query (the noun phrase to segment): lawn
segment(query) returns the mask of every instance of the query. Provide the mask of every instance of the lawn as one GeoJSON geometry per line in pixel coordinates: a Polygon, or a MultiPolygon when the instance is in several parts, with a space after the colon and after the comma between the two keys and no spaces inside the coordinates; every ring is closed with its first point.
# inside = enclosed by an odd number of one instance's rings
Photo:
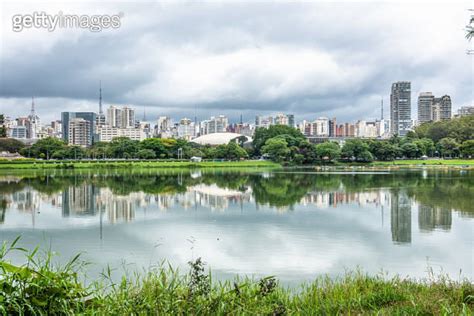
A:
{"type": "Polygon", "coordinates": [[[35,161],[28,160],[6,161],[0,161],[0,169],[6,169],[10,170],[19,169],[81,169],[104,168],[188,168],[230,168],[235,167],[239,168],[244,167],[280,167],[280,165],[269,161],[258,161],[254,160],[236,161],[207,161],[201,162],[179,161],[95,161],[43,161],[39,160],[35,161]]]}
{"type": "Polygon", "coordinates": [[[474,159],[445,159],[447,160],[439,159],[429,159],[427,160],[406,160],[384,161],[378,161],[371,163],[374,165],[438,165],[451,166],[449,165],[458,166],[474,166],[474,159]]]}

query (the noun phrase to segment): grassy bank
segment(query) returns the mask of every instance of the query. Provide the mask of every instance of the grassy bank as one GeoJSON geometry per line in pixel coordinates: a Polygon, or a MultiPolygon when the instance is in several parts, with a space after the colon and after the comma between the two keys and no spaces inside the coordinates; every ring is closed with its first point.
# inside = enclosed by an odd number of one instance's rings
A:
{"type": "Polygon", "coordinates": [[[474,308],[474,285],[468,281],[452,281],[443,277],[419,281],[395,277],[369,276],[360,272],[348,273],[336,279],[320,277],[296,289],[284,287],[273,276],[257,280],[245,278],[224,282],[214,282],[200,259],[190,263],[189,272],[182,274],[168,266],[162,265],[130,278],[124,277],[118,284],[111,281],[110,271],[105,271],[103,278],[90,285],[83,285],[83,265],[77,256],[65,265],[54,265],[51,254],[38,255],[37,249],[29,254],[14,243],[10,246],[4,245],[0,253],[0,313],[5,314],[34,314],[133,315],[215,315],[234,314],[255,315],[275,315],[396,314],[436,315],[440,314],[471,315],[474,308]],[[24,251],[27,259],[23,266],[14,266],[7,261],[9,251],[24,251]]]}
{"type": "Polygon", "coordinates": [[[209,161],[201,162],[179,161],[94,161],[45,161],[17,160],[15,161],[0,161],[0,169],[7,169],[11,170],[16,169],[82,169],[123,168],[132,169],[149,168],[227,168],[274,167],[280,167],[279,164],[268,161],[254,161],[250,160],[242,161],[209,161]]]}
{"type": "Polygon", "coordinates": [[[406,160],[384,161],[380,161],[372,162],[371,165],[389,166],[393,165],[400,166],[416,166],[420,165],[437,166],[474,166],[474,159],[449,159],[445,160],[437,159],[429,159],[427,160],[406,160]]]}

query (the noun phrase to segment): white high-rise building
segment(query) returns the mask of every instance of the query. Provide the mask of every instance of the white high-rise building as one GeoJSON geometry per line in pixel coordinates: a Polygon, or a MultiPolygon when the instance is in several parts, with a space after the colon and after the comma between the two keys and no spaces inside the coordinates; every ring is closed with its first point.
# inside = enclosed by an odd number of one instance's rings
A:
{"type": "Polygon", "coordinates": [[[201,135],[204,135],[214,133],[219,133],[226,132],[229,124],[228,122],[228,118],[227,117],[223,115],[218,115],[220,116],[214,117],[214,116],[207,120],[201,122],[201,135]]]}
{"type": "Polygon", "coordinates": [[[195,136],[195,124],[192,120],[187,118],[184,118],[180,120],[180,121],[177,129],[178,137],[183,139],[190,140],[194,138],[195,136]]]}
{"type": "Polygon", "coordinates": [[[90,136],[91,126],[90,122],[82,118],[75,118],[70,120],[68,126],[69,129],[68,134],[68,145],[75,145],[85,147],[92,145],[92,140],[90,136]]]}
{"type": "Polygon", "coordinates": [[[321,117],[312,122],[312,135],[316,136],[325,137],[329,136],[329,119],[325,117],[321,117]]]}
{"type": "Polygon", "coordinates": [[[122,128],[130,128],[135,127],[135,112],[132,108],[125,106],[121,108],[114,106],[110,106],[107,110],[107,122],[109,127],[122,128]]]}

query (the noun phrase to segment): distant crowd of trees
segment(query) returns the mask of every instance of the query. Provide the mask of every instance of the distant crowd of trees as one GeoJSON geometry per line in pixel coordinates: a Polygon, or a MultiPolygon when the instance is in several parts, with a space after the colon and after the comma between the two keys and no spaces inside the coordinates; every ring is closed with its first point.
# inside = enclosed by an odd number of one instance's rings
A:
{"type": "Polygon", "coordinates": [[[244,149],[242,140],[232,141],[227,144],[214,147],[201,145],[181,139],[157,138],[151,138],[140,141],[135,141],[125,137],[116,138],[109,142],[99,142],[88,148],[67,145],[64,141],[54,138],[41,139],[31,146],[26,146],[18,140],[6,138],[0,139],[0,151],[18,152],[25,157],[48,159],[82,159],[86,158],[97,159],[105,158],[122,159],[185,159],[195,156],[207,159],[217,159],[236,160],[249,158],[266,157],[277,162],[295,164],[308,164],[320,161],[332,161],[336,160],[368,162],[374,160],[390,161],[399,158],[419,158],[423,156],[434,157],[460,157],[469,158],[474,156],[474,115],[438,122],[422,124],[405,137],[394,136],[388,140],[366,139],[347,139],[342,147],[337,142],[326,142],[319,144],[311,144],[299,130],[283,125],[275,125],[268,128],[258,128],[254,134],[253,146],[244,149]]]}
{"type": "Polygon", "coordinates": [[[257,129],[254,140],[254,149],[256,153],[266,155],[277,162],[291,162],[297,164],[312,163],[323,160],[332,161],[338,159],[348,161],[361,161],[366,162],[374,160],[390,161],[399,158],[419,158],[423,156],[453,158],[460,157],[469,158],[474,156],[474,115],[438,122],[422,124],[405,137],[394,136],[388,140],[368,139],[347,139],[342,147],[337,142],[327,142],[315,145],[311,144],[300,131],[284,126],[273,126],[268,129],[257,129]]]}
{"type": "Polygon", "coordinates": [[[237,160],[249,157],[248,152],[242,148],[240,144],[233,142],[215,147],[199,145],[182,139],[160,138],[151,138],[140,141],[132,140],[126,137],[119,137],[115,138],[110,142],[98,142],[87,148],[68,145],[62,140],[50,137],[39,140],[31,146],[26,146],[21,142],[17,140],[8,138],[0,140],[0,151],[19,152],[22,156],[26,157],[46,159],[106,159],[186,159],[195,156],[211,159],[216,159],[237,160]]]}

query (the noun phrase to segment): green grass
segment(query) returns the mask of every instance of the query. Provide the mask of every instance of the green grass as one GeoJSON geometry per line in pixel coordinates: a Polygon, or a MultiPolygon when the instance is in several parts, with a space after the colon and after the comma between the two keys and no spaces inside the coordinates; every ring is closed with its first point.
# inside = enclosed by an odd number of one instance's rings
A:
{"type": "Polygon", "coordinates": [[[107,168],[181,168],[219,168],[266,167],[280,167],[279,164],[268,161],[254,161],[250,160],[242,161],[209,161],[201,162],[179,161],[76,161],[72,162],[50,161],[33,161],[29,160],[25,161],[20,160],[16,161],[4,161],[6,160],[0,162],[0,169],[6,169],[10,170],[17,169],[84,169],[107,168]]]}
{"type": "Polygon", "coordinates": [[[77,256],[64,265],[54,265],[51,252],[42,254],[36,249],[30,253],[16,246],[18,239],[9,245],[3,244],[0,254],[0,314],[76,315],[272,315],[334,315],[338,314],[411,315],[471,315],[474,308],[474,285],[467,280],[453,281],[445,277],[431,277],[426,280],[415,280],[383,276],[370,276],[359,271],[347,273],[339,278],[320,277],[297,288],[283,287],[274,276],[261,279],[237,278],[232,281],[218,282],[213,280],[200,259],[190,263],[189,273],[181,273],[170,266],[160,265],[142,273],[136,273],[131,277],[124,277],[118,282],[112,282],[110,268],[103,272],[103,277],[89,285],[84,284],[84,264],[77,256]],[[6,260],[10,251],[23,251],[26,256],[26,264],[16,267],[6,260]]]}
{"type": "Polygon", "coordinates": [[[428,160],[406,160],[384,161],[377,161],[370,164],[375,165],[402,165],[400,166],[409,165],[426,165],[457,166],[474,166],[474,159],[454,159],[442,160],[430,159],[428,160]]]}

